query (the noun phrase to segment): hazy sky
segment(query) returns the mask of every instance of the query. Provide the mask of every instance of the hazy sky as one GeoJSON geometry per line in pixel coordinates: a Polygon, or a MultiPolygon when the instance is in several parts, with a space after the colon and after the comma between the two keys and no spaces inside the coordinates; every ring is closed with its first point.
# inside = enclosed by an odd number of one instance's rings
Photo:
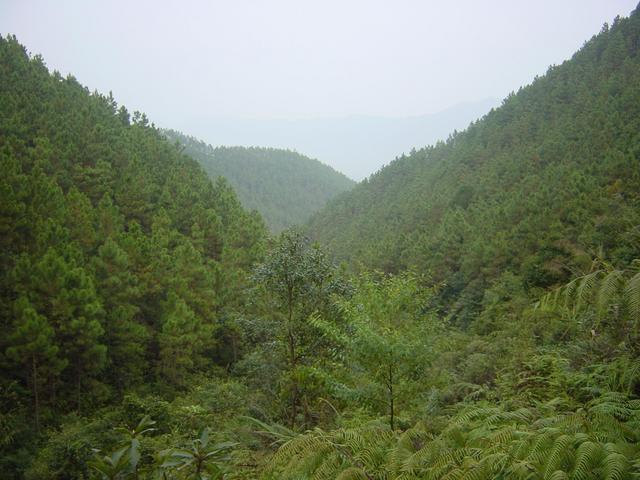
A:
{"type": "Polygon", "coordinates": [[[460,103],[502,97],[546,71],[549,64],[562,62],[618,14],[627,16],[638,0],[436,1],[370,0],[274,1],[96,1],[86,0],[54,1],[0,0],[0,34],[14,33],[32,53],[41,53],[50,68],[75,75],[81,83],[105,93],[111,90],[118,101],[132,110],[141,109],[160,126],[183,128],[207,118],[310,118],[354,115],[403,116],[432,113],[460,103]]]}

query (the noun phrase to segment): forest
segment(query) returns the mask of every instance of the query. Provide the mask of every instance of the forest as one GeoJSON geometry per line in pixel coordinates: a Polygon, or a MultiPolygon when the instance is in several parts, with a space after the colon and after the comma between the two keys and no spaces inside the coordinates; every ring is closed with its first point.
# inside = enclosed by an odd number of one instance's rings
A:
{"type": "Polygon", "coordinates": [[[357,185],[290,151],[209,146],[190,137],[157,128],[143,112],[130,112],[110,95],[90,91],[72,77],[49,71],[42,56],[30,54],[15,36],[0,37],[0,328],[0,470],[2,479],[322,480],[461,479],[640,479],[640,9],[605,26],[571,58],[506,98],[502,105],[446,140],[402,156],[357,185]],[[314,175],[317,183],[291,186],[307,194],[304,213],[280,206],[282,164],[300,166],[293,176],[314,175]],[[249,199],[246,193],[259,181],[267,196],[249,199]]]}
{"type": "Polygon", "coordinates": [[[354,181],[326,165],[293,151],[270,148],[248,147],[214,147],[196,139],[173,130],[162,131],[172,143],[178,143],[183,152],[199,162],[212,179],[223,177],[229,181],[245,209],[258,211],[271,231],[277,233],[308,221],[312,214],[322,209],[330,199],[354,186],[354,181]]]}

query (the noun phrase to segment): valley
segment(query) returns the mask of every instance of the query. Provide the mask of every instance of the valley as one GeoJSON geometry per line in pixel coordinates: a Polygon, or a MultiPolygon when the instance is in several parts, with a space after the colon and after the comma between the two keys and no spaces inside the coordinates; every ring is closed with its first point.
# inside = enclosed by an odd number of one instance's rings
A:
{"type": "Polygon", "coordinates": [[[0,355],[0,477],[15,480],[136,479],[392,480],[433,479],[631,479],[640,477],[640,9],[605,26],[568,59],[517,90],[462,131],[402,154],[358,183],[330,167],[293,150],[262,147],[212,146],[186,133],[158,128],[144,112],[130,111],[112,95],[89,90],[73,76],[52,71],[14,35],[0,36],[0,355]]]}

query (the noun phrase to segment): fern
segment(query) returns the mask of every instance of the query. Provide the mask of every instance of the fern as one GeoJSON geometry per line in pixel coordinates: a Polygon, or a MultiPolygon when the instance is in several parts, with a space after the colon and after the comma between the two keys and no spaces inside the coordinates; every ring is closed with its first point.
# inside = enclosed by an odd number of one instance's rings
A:
{"type": "Polygon", "coordinates": [[[597,310],[599,318],[603,318],[608,311],[613,299],[617,296],[624,284],[624,272],[620,270],[613,270],[605,275],[601,281],[598,289],[597,298],[597,310]]]}
{"type": "Polygon", "coordinates": [[[361,469],[353,467],[349,467],[341,472],[336,478],[336,480],[368,480],[369,478],[361,469]]]}
{"type": "Polygon", "coordinates": [[[607,480],[625,480],[628,469],[629,463],[624,455],[616,452],[611,452],[603,459],[604,469],[603,467],[604,478],[607,480]]]}
{"type": "Polygon", "coordinates": [[[552,448],[549,453],[548,459],[546,463],[545,475],[545,479],[547,479],[557,470],[564,470],[570,462],[573,451],[570,447],[573,442],[572,436],[565,434],[556,438],[552,448]]]}
{"type": "Polygon", "coordinates": [[[586,441],[581,443],[576,452],[576,459],[572,477],[577,480],[583,480],[588,478],[590,472],[592,471],[600,456],[602,449],[598,444],[590,441],[586,441]]]}
{"type": "Polygon", "coordinates": [[[446,427],[436,437],[421,423],[400,434],[374,423],[354,429],[341,429],[331,432],[315,429],[290,440],[281,447],[271,460],[272,469],[281,479],[367,479],[374,480],[461,479],[526,479],[535,478],[585,480],[594,478],[625,479],[640,471],[640,401],[619,392],[607,392],[581,407],[568,412],[564,402],[555,400],[529,408],[509,410],[484,404],[468,407],[451,419],[446,427]]]}
{"type": "MultiPolygon", "coordinates": [[[[591,309],[595,314],[597,320],[596,327],[613,312],[615,321],[628,321],[637,336],[640,323],[640,260],[635,259],[627,269],[616,269],[602,261],[594,262],[595,270],[583,276],[575,278],[565,285],[543,296],[536,304],[536,309],[543,311],[562,309],[570,311],[575,318],[581,312],[585,313],[591,309]]],[[[617,326],[625,328],[624,323],[617,326]]]]}
{"type": "Polygon", "coordinates": [[[640,272],[637,272],[626,284],[623,295],[629,315],[633,320],[634,327],[637,332],[638,325],[640,321],[640,272]]]}
{"type": "Polygon", "coordinates": [[[576,298],[574,306],[574,312],[579,311],[593,299],[593,292],[598,282],[598,278],[604,272],[598,270],[582,277],[579,282],[576,292],[576,298]]]}

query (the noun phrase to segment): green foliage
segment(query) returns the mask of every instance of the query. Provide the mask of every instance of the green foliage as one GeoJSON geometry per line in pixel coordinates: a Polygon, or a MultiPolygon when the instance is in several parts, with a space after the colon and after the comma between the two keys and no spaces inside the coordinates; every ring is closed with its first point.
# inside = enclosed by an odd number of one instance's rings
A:
{"type": "Polygon", "coordinates": [[[187,474],[180,478],[186,478],[198,480],[214,480],[224,478],[225,469],[221,463],[229,460],[228,451],[236,445],[231,442],[226,442],[211,444],[209,436],[209,431],[206,427],[201,432],[198,438],[193,441],[189,449],[174,450],[169,453],[166,460],[162,463],[161,468],[166,469],[170,469],[174,468],[179,471],[182,470],[187,474]]]}
{"type": "MultiPolygon", "coordinates": [[[[89,420],[75,415],[71,415],[61,419],[59,428],[49,430],[46,443],[40,448],[30,464],[21,465],[20,471],[27,480],[43,480],[79,478],[91,478],[92,469],[90,464],[95,455],[94,446],[116,441],[116,435],[112,429],[108,419],[101,419],[89,420]]],[[[7,476],[11,475],[11,471],[6,471],[7,476]]]]}
{"type": "MultiPolygon", "coordinates": [[[[399,159],[345,196],[312,223],[335,251],[366,272],[351,278],[303,235],[289,230],[267,243],[261,218],[244,211],[228,183],[222,177],[212,183],[196,162],[181,154],[141,113],[130,114],[110,96],[89,93],[72,78],[49,73],[39,57],[30,57],[14,37],[0,38],[0,167],[0,328],[0,470],[8,479],[289,479],[640,479],[640,407],[638,179],[639,18],[638,13],[605,28],[569,61],[506,100],[503,106],[448,141],[399,159]],[[387,273],[366,273],[367,264],[387,273]]],[[[272,151],[220,149],[216,154],[271,156],[272,151]]]]}
{"type": "Polygon", "coordinates": [[[594,262],[590,272],[574,279],[566,285],[544,296],[538,304],[541,309],[567,308],[575,318],[589,310],[596,313],[592,326],[594,336],[604,321],[608,327],[618,330],[621,335],[633,333],[637,336],[640,325],[640,261],[635,258],[627,269],[616,269],[610,264],[601,260],[594,262]]]}
{"type": "Polygon", "coordinates": [[[166,314],[162,321],[162,328],[158,337],[159,353],[159,362],[158,367],[161,373],[169,382],[179,385],[183,384],[188,373],[196,368],[203,360],[201,356],[203,351],[207,346],[207,339],[213,339],[213,334],[211,326],[200,320],[184,301],[171,292],[165,307],[166,314]]]}
{"type": "Polygon", "coordinates": [[[353,266],[396,273],[407,268],[431,272],[434,281],[445,283],[439,294],[441,309],[463,327],[474,321],[482,309],[483,294],[508,270],[518,277],[529,298],[536,298],[542,289],[564,283],[601,249],[617,269],[640,256],[640,170],[638,166],[638,144],[640,128],[640,56],[638,52],[640,15],[636,12],[588,41],[569,61],[550,67],[546,74],[506,98],[502,105],[469,126],[464,132],[454,132],[446,141],[403,155],[346,193],[330,201],[327,207],[315,215],[306,228],[310,237],[326,246],[328,251],[353,266]]]}
{"type": "Polygon", "coordinates": [[[313,324],[338,343],[345,352],[344,362],[353,369],[347,376],[353,377],[348,382],[356,385],[361,392],[359,402],[372,404],[383,415],[388,414],[391,430],[395,429],[395,417],[403,404],[411,401],[416,396],[416,382],[432,360],[430,347],[433,343],[433,336],[441,330],[438,320],[425,314],[424,309],[434,292],[421,287],[418,278],[410,273],[394,277],[382,276],[378,279],[370,275],[362,275],[351,298],[338,300],[347,327],[342,331],[329,322],[316,318],[313,324]],[[367,399],[367,390],[371,398],[367,399]]]}
{"type": "Polygon", "coordinates": [[[277,233],[283,230],[306,222],[312,214],[321,209],[332,198],[353,187],[354,182],[342,174],[316,160],[312,159],[293,151],[269,148],[245,147],[213,147],[192,137],[173,130],[163,130],[163,134],[171,141],[180,145],[184,152],[199,162],[212,178],[225,177],[237,192],[239,198],[247,209],[256,210],[261,214],[272,231],[277,233]]]}
{"type": "Polygon", "coordinates": [[[256,267],[254,279],[266,297],[265,301],[271,303],[277,324],[274,338],[278,343],[286,363],[286,369],[282,380],[289,392],[289,423],[292,428],[296,425],[299,406],[302,405],[305,426],[309,423],[309,400],[317,396],[322,380],[314,366],[319,360],[312,357],[321,353],[321,346],[317,344],[314,327],[311,320],[312,315],[320,311],[328,311],[331,295],[345,294],[349,287],[341,280],[335,267],[329,263],[321,249],[316,245],[310,245],[307,239],[299,233],[287,230],[280,235],[272,249],[263,262],[256,267]]]}
{"type": "Polygon", "coordinates": [[[197,439],[190,442],[190,446],[182,449],[174,448],[163,449],[145,461],[145,465],[141,468],[142,446],[141,441],[143,436],[154,431],[151,427],[156,423],[145,416],[134,429],[119,429],[125,434],[124,445],[117,448],[113,453],[105,455],[98,450],[94,450],[95,454],[94,459],[88,463],[93,470],[98,473],[99,477],[106,480],[136,478],[145,478],[211,480],[226,478],[225,474],[228,470],[226,463],[230,460],[229,450],[237,444],[230,442],[211,443],[208,428],[202,429],[197,439]]]}
{"type": "Polygon", "coordinates": [[[318,428],[290,440],[281,447],[272,459],[265,473],[277,472],[276,478],[286,478],[349,479],[387,478],[385,462],[389,448],[393,445],[394,434],[387,428],[378,424],[372,424],[355,429],[346,429],[327,432],[318,428]]]}
{"type": "Polygon", "coordinates": [[[109,455],[102,456],[99,451],[96,451],[96,456],[92,462],[90,462],[90,466],[99,473],[101,478],[109,480],[120,479],[126,478],[132,476],[138,478],[138,467],[141,457],[141,447],[140,440],[145,434],[155,431],[152,427],[155,423],[148,416],[144,416],[134,428],[123,428],[119,429],[126,435],[124,446],[109,455]]]}
{"type": "Polygon", "coordinates": [[[140,440],[142,436],[155,430],[153,426],[156,422],[145,416],[138,423],[134,428],[125,428],[121,429],[126,435],[125,450],[128,460],[129,468],[134,475],[137,475],[138,467],[141,456],[141,449],[140,440]]]}
{"type": "MultiPolygon", "coordinates": [[[[179,152],[140,112],[130,116],[112,97],[90,92],[70,76],[63,79],[58,72],[49,73],[40,56],[30,56],[14,37],[0,37],[0,163],[4,172],[0,183],[0,229],[2,233],[0,260],[0,325],[4,333],[0,340],[0,389],[3,399],[0,419],[6,418],[11,440],[0,445],[0,459],[31,457],[67,413],[88,414],[121,400],[124,393],[137,389],[158,390],[168,397],[187,387],[190,377],[227,360],[216,356],[218,337],[227,318],[235,318],[254,263],[262,257],[266,230],[258,215],[245,212],[224,178],[212,183],[197,163],[179,152]]],[[[69,478],[88,476],[85,463],[81,469],[69,467],[69,478]]],[[[7,463],[6,478],[21,477],[12,460],[7,463]]],[[[78,454],[78,462],[86,462],[86,456],[78,454]]]]}
{"type": "Polygon", "coordinates": [[[328,432],[317,429],[295,438],[284,444],[273,457],[270,468],[277,471],[279,478],[357,478],[375,479],[396,478],[407,479],[474,478],[480,479],[517,478],[594,478],[613,479],[634,478],[640,471],[634,462],[638,455],[638,422],[640,418],[640,403],[623,395],[610,393],[598,398],[574,412],[561,410],[561,404],[554,401],[534,407],[510,411],[498,407],[479,405],[467,408],[451,419],[441,431],[435,432],[422,422],[400,434],[374,425],[328,432]]]}
{"type": "Polygon", "coordinates": [[[127,453],[127,447],[123,447],[112,454],[96,458],[91,464],[92,468],[97,471],[102,479],[109,480],[114,480],[126,478],[129,463],[125,454],[127,453]]]}

